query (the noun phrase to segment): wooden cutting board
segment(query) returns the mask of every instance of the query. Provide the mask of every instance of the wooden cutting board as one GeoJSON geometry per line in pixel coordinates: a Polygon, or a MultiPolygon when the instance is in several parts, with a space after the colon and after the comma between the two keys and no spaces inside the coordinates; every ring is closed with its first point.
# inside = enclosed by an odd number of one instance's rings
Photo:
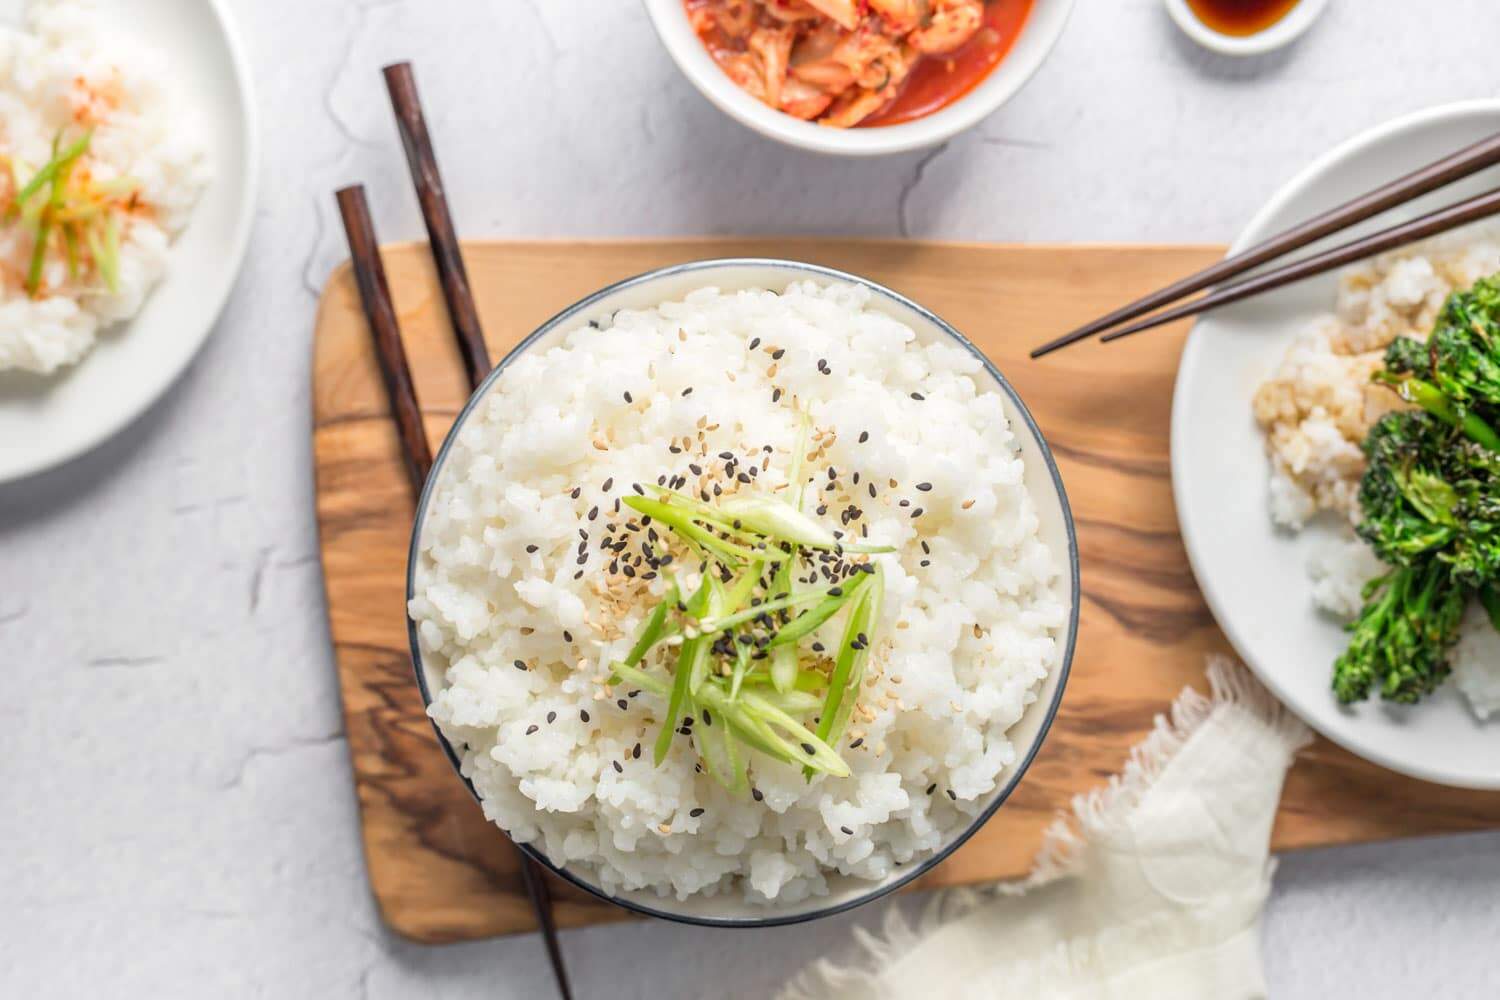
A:
{"type": "MultiPolygon", "coordinates": [[[[978,836],[918,884],[931,888],[1024,874],[1047,822],[1076,795],[1118,772],[1130,748],[1185,685],[1203,686],[1206,655],[1230,651],[1195,585],[1178,532],[1168,472],[1168,423],[1173,381],[1186,326],[1179,325],[1113,347],[1087,343],[1036,363],[1025,358],[1029,347],[1219,257],[1219,247],[990,245],[838,240],[738,239],[711,241],[473,243],[467,246],[468,265],[493,357],[498,358],[549,316],[601,286],[658,266],[709,257],[765,256],[807,260],[868,276],[930,307],[968,335],[1003,371],[1028,403],[1056,454],[1077,520],[1084,586],[1081,628],[1070,684],[1051,734],[1018,791],[978,836]]],[[[510,846],[485,820],[439,750],[411,675],[403,610],[405,560],[414,505],[351,273],[346,266],[332,276],[321,303],[315,336],[314,427],[318,513],[327,599],[371,884],[384,918],[395,931],[422,942],[449,942],[534,929],[510,846]]],[[[1320,740],[1302,754],[1289,777],[1274,833],[1275,848],[1287,849],[1500,827],[1500,795],[1453,790],[1397,776],[1320,740]]],[[[430,439],[436,448],[468,394],[426,245],[388,248],[385,261],[430,439]]],[[[555,882],[560,924],[574,926],[622,918],[625,913],[555,882]]]]}

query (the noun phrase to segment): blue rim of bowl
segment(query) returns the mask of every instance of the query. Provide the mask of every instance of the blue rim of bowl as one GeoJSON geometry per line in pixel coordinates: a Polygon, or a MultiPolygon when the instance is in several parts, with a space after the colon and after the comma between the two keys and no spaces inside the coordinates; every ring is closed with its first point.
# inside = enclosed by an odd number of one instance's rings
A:
{"type": "MultiPolygon", "coordinates": [[[[954,327],[929,310],[879,283],[829,267],[773,258],[717,258],[667,266],[630,277],[607,286],[552,316],[507,353],[475,390],[457,416],[435,458],[416,507],[408,556],[406,595],[407,605],[413,597],[421,531],[436,480],[460,429],[503,371],[535,342],[569,320],[582,319],[603,299],[638,285],[674,276],[734,267],[756,267],[800,272],[811,278],[860,285],[919,314],[977,358],[1017,410],[1037,443],[1058,497],[1067,538],[1071,604],[1057,686],[1035,738],[1005,784],[985,809],[948,845],[900,877],[872,887],[869,891],[820,909],[748,918],[716,918],[658,909],[635,900],[613,895],[550,859],[530,844],[511,841],[528,857],[568,883],[605,902],[639,914],[684,924],[724,928],[764,928],[796,924],[838,915],[888,895],[928,873],[954,853],[994,816],[1020,783],[1049,734],[1066,689],[1076,645],[1081,599],[1080,566],[1075,524],[1065,488],[1051,450],[1035,420],[1016,391],[987,356],[954,327]]],[[[416,624],[407,614],[407,631],[415,678],[426,710],[434,701],[425,676],[416,624]]],[[[429,721],[447,760],[477,803],[482,801],[472,782],[462,773],[461,758],[431,716],[429,721]]]]}

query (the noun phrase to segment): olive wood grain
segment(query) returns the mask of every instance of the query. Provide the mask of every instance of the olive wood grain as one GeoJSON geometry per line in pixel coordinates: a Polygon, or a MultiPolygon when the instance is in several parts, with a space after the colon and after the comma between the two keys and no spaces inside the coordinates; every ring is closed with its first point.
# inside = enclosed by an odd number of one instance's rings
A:
{"type": "MultiPolygon", "coordinates": [[[[1036,363],[1025,356],[1039,340],[1204,266],[1222,252],[1214,247],[1006,246],[839,240],[738,239],[722,241],[468,243],[464,247],[479,313],[496,359],[557,310],[614,280],[662,265],[707,257],[774,256],[812,261],[869,276],[927,305],[969,335],[1005,372],[1033,411],[1057,456],[1078,523],[1083,572],[1082,624],[1072,678],[1052,733],[1014,797],[977,836],[921,883],[930,888],[1022,875],[1057,809],[1119,770],[1127,753],[1185,684],[1203,687],[1205,656],[1229,650],[1194,582],[1177,530],[1168,471],[1168,417],[1183,325],[1113,348],[1090,342],[1036,363]]],[[[413,503],[351,272],[343,266],[331,278],[316,321],[314,373],[314,450],[325,588],[372,889],[387,922],[396,932],[423,942],[457,941],[534,929],[529,907],[506,839],[488,825],[438,749],[412,679],[403,614],[405,562],[413,503]]],[[[1278,850],[1500,827],[1500,795],[1453,790],[1396,776],[1320,740],[1303,753],[1289,776],[1273,836],[1278,850]]],[[[385,249],[386,266],[430,440],[437,445],[469,393],[428,247],[405,245],[385,249]]],[[[624,912],[558,886],[558,923],[575,926],[622,918],[624,912]]]]}

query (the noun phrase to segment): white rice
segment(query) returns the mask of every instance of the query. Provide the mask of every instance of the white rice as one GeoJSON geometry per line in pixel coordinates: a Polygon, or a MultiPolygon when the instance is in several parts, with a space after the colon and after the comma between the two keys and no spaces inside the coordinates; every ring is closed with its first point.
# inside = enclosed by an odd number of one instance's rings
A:
{"type": "Polygon", "coordinates": [[[35,237],[19,224],[0,225],[0,370],[21,369],[46,374],[79,361],[91,348],[100,329],[136,315],[150,290],[166,273],[170,240],[183,228],[209,177],[205,138],[189,107],[183,105],[159,56],[101,23],[99,10],[91,0],[31,0],[24,30],[0,27],[0,173],[11,174],[0,183],[8,202],[35,171],[51,158],[53,140],[66,128],[64,143],[78,137],[86,125],[94,128],[89,151],[78,164],[98,181],[130,176],[139,183],[139,206],[129,214],[120,211],[119,288],[111,293],[94,267],[86,265],[77,276],[70,276],[63,254],[55,248],[49,254],[39,297],[32,299],[24,287],[35,237]]]}
{"type": "MultiPolygon", "coordinates": [[[[1398,335],[1426,340],[1448,295],[1500,270],[1500,229],[1479,227],[1413,245],[1350,268],[1341,275],[1335,312],[1312,321],[1296,338],[1279,365],[1254,396],[1254,413],[1266,435],[1270,461],[1269,508],[1273,522],[1297,532],[1320,513],[1329,512],[1343,524],[1337,535],[1314,543],[1308,565],[1314,605],[1346,621],[1359,614],[1363,585],[1387,569],[1351,528],[1359,519],[1358,488],[1367,462],[1360,447],[1370,427],[1383,415],[1401,405],[1390,390],[1370,384],[1370,375],[1381,367],[1384,350],[1398,335]]],[[[1455,683],[1480,719],[1500,710],[1500,639],[1484,613],[1470,608],[1451,658],[1455,683]]]]}
{"type": "MultiPolygon", "coordinates": [[[[876,881],[939,850],[972,821],[1018,754],[1007,736],[1055,662],[1065,608],[1054,592],[1061,559],[1038,538],[1038,519],[1001,401],[975,357],[951,344],[920,345],[911,329],[868,307],[867,289],[805,283],[783,292],[698,290],[683,300],[574,329],[558,347],[526,354],[507,369],[460,433],[441,472],[423,529],[412,614],[425,656],[448,670],[430,713],[457,746],[490,820],[612,892],[641,889],[677,895],[732,893],[757,901],[793,902],[826,892],[831,871],[876,881]],[[835,513],[853,501],[863,509],[869,540],[900,547],[882,558],[888,590],[861,706],[841,753],[854,773],[805,781],[798,769],[752,754],[751,781],[764,800],[732,795],[695,767],[693,749],[680,736],[660,769],[650,761],[662,705],[648,692],[617,706],[627,692],[600,687],[664,584],[613,577],[607,587],[596,543],[631,484],[714,464],[723,450],[769,458],[754,487],[763,492],[784,484],[799,422],[792,398],[810,413],[824,450],[807,471],[825,485],[830,465],[843,485],[817,499],[835,513]],[[591,533],[587,566],[576,564],[580,530],[591,533]],[[686,436],[693,448],[678,456],[667,450],[686,436]]],[[[836,646],[838,617],[820,637],[836,646]]]]}

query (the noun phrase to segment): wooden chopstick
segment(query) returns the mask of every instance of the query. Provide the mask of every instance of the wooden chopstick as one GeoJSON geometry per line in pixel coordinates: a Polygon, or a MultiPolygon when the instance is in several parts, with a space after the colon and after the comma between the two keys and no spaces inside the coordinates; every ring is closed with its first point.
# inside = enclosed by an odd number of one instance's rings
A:
{"type": "Polygon", "coordinates": [[[337,190],[336,197],[351,252],[351,261],[364,312],[372,333],[382,376],[401,440],[403,458],[414,493],[420,494],[433,462],[400,332],[363,187],[356,185],[337,190]]]}
{"type": "Polygon", "coordinates": [[[471,387],[476,388],[492,367],[438,166],[410,63],[402,62],[385,67],[383,73],[426,227],[445,299],[471,387]]]}
{"type": "Polygon", "coordinates": [[[1500,213],[1500,188],[1487,193],[1351,242],[1220,288],[1209,295],[1110,332],[1101,337],[1101,342],[1111,342],[1185,317],[1202,313],[1345,265],[1500,213]]]}
{"type": "Polygon", "coordinates": [[[1500,132],[1283,232],[1251,248],[1114,311],[1030,352],[1034,359],[1214,285],[1422,195],[1448,185],[1500,162],[1500,132]]]}
{"type": "MultiPolygon", "coordinates": [[[[357,184],[339,190],[336,195],[351,252],[351,261],[364,312],[375,342],[378,362],[401,438],[403,456],[414,493],[419,495],[431,470],[432,457],[421,418],[421,414],[363,187],[357,184]]],[[[557,934],[550,893],[542,868],[513,843],[531,907],[543,934],[557,985],[563,1000],[573,1000],[557,934]]]]}

